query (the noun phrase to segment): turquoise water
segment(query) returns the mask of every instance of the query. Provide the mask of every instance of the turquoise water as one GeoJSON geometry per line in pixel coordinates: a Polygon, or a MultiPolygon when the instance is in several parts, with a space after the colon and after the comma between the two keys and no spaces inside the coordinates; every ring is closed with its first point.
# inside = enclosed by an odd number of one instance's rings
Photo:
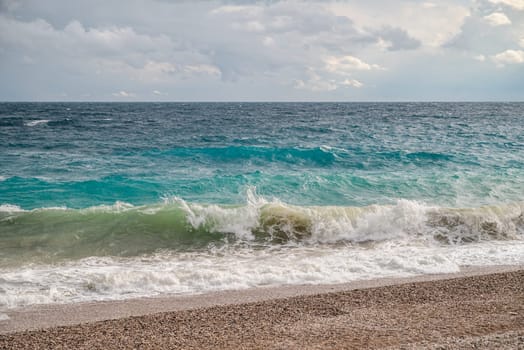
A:
{"type": "Polygon", "coordinates": [[[255,186],[257,193],[297,205],[329,205],[354,206],[391,203],[400,198],[418,200],[433,204],[458,207],[521,201],[524,185],[524,103],[371,103],[367,104],[305,103],[143,103],[128,104],[110,103],[0,103],[0,202],[19,206],[24,209],[63,206],[70,208],[82,208],[121,201],[137,205],[156,203],[167,197],[177,196],[189,202],[231,204],[244,203],[246,188],[255,186]]]}
{"type": "Polygon", "coordinates": [[[212,290],[289,283],[337,283],[360,278],[454,271],[462,264],[524,264],[524,103],[0,103],[0,304],[11,306],[44,302],[65,302],[212,290]]]}

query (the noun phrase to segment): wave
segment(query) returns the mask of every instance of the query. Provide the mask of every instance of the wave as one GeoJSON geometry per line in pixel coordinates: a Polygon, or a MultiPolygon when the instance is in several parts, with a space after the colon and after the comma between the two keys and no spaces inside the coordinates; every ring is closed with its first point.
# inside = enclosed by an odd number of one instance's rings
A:
{"type": "Polygon", "coordinates": [[[254,146],[228,146],[226,147],[205,147],[199,148],[183,147],[164,150],[155,150],[147,151],[144,155],[152,157],[180,157],[184,158],[189,157],[196,159],[228,162],[238,160],[254,160],[289,163],[294,164],[312,164],[320,166],[332,165],[337,159],[337,154],[327,147],[303,148],[278,148],[254,146]]]}
{"type": "Polygon", "coordinates": [[[35,120],[29,121],[23,124],[26,126],[32,127],[35,126],[43,124],[46,124],[50,122],[50,120],[46,119],[42,119],[44,120],[35,120]]]}
{"type": "Polygon", "coordinates": [[[62,207],[24,210],[17,206],[0,205],[0,265],[18,264],[23,261],[46,262],[62,259],[76,259],[91,256],[135,256],[163,250],[188,251],[206,249],[226,244],[236,244],[263,247],[278,245],[356,244],[367,245],[390,240],[418,241],[422,244],[463,244],[480,241],[522,239],[524,231],[524,202],[474,208],[449,208],[428,206],[415,201],[401,200],[391,205],[374,205],[362,207],[348,207],[338,206],[308,207],[289,205],[276,199],[268,200],[248,191],[246,203],[242,205],[224,205],[189,203],[176,197],[165,199],[163,203],[143,206],[135,206],[122,202],[83,209],[69,209],[62,207]]]}
{"type": "MultiPolygon", "coordinates": [[[[251,146],[244,145],[240,146],[210,147],[179,147],[165,150],[153,149],[141,154],[150,157],[176,157],[185,158],[190,157],[195,160],[221,162],[228,162],[240,160],[281,162],[300,165],[329,166],[336,164],[340,164],[360,169],[371,167],[386,166],[390,163],[399,163],[414,164],[422,166],[427,165],[437,165],[449,162],[464,162],[465,160],[450,154],[430,152],[383,151],[379,150],[373,151],[362,149],[358,147],[350,146],[344,148],[325,145],[308,148],[251,146]]],[[[124,150],[123,154],[129,154],[129,150],[124,150]]]]}
{"type": "Polygon", "coordinates": [[[72,118],[52,119],[36,119],[28,120],[22,117],[4,117],[0,119],[0,127],[33,127],[45,125],[49,127],[55,127],[68,126],[76,123],[72,118]]]}

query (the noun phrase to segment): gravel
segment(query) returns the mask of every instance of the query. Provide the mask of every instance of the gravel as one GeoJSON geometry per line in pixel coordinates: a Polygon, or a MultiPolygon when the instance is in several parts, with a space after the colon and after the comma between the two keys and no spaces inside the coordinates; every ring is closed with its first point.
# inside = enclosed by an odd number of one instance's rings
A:
{"type": "Polygon", "coordinates": [[[292,297],[240,304],[216,306],[133,317],[0,335],[0,349],[208,349],[361,349],[365,348],[440,349],[524,349],[524,270],[425,282],[418,282],[374,288],[292,297]]]}

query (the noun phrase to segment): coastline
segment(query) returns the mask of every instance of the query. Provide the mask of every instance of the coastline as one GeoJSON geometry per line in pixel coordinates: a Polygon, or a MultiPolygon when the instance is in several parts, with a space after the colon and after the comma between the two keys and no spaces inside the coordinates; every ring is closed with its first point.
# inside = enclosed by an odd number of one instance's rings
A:
{"type": "Polygon", "coordinates": [[[148,348],[177,347],[213,347],[228,348],[249,347],[291,348],[298,347],[319,348],[356,347],[360,346],[381,347],[406,345],[437,344],[441,341],[479,342],[498,347],[507,344],[520,344],[524,336],[524,266],[494,266],[490,267],[464,267],[460,272],[452,274],[426,275],[406,278],[388,278],[333,285],[310,285],[271,287],[209,293],[200,295],[186,295],[101,302],[55,305],[40,305],[8,311],[9,320],[0,321],[0,347],[20,348],[61,344],[65,347],[90,348],[118,346],[148,348]]]}

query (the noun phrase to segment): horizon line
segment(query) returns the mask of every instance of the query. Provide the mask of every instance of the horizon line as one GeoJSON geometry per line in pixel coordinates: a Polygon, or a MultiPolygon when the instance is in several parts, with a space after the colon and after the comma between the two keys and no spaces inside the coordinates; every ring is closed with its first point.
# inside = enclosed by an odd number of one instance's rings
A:
{"type": "Polygon", "coordinates": [[[73,100],[69,101],[63,100],[0,100],[0,103],[524,103],[524,100],[359,100],[354,101],[324,100],[312,100],[308,101],[302,100],[248,100],[244,101],[240,100],[177,100],[167,101],[145,100],[121,101],[123,100],[73,100]]]}

